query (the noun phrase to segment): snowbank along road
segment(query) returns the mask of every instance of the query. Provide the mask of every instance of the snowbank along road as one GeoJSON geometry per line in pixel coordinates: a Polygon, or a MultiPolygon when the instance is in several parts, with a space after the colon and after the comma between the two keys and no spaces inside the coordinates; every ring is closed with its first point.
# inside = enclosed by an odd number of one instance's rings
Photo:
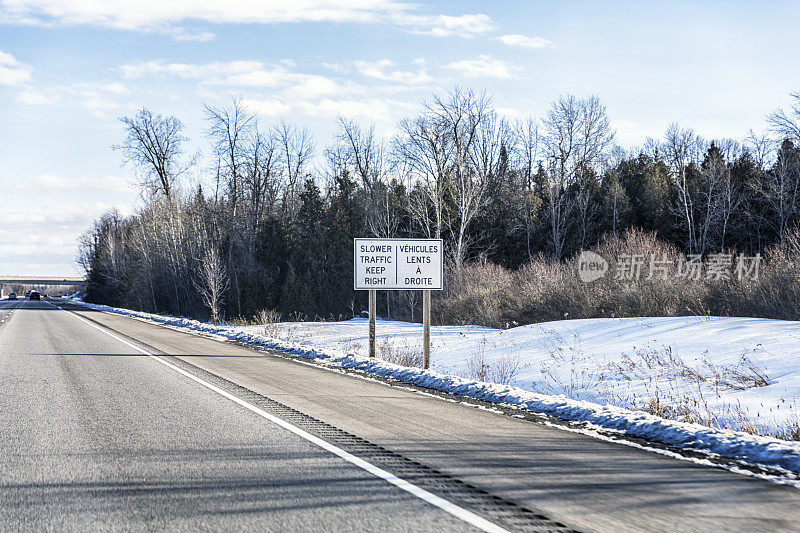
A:
{"type": "Polygon", "coordinates": [[[55,302],[0,302],[0,449],[0,530],[173,529],[427,531],[799,531],[800,491],[716,468],[699,465],[441,399],[402,387],[376,382],[131,319],[55,302]]]}

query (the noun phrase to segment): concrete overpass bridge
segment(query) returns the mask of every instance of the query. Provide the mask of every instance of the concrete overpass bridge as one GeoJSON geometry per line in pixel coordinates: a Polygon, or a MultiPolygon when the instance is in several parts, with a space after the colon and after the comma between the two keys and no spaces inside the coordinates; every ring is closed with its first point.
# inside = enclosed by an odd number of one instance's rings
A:
{"type": "Polygon", "coordinates": [[[77,288],[79,290],[86,286],[86,280],[82,277],[56,276],[42,276],[20,275],[0,275],[0,297],[5,297],[4,285],[21,285],[35,288],[53,286],[69,286],[77,288]]]}

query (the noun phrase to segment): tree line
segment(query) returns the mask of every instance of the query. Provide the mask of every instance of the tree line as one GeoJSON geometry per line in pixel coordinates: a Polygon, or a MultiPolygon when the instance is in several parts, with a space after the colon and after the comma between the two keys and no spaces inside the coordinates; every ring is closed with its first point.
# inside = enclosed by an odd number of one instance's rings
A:
{"type": "MultiPolygon", "coordinates": [[[[87,301],[214,320],[251,317],[265,309],[276,310],[285,317],[335,318],[356,316],[365,308],[366,294],[352,290],[354,236],[442,238],[450,277],[455,279],[469,263],[482,262],[517,270],[534,260],[563,261],[580,251],[633,228],[655,233],[658,238],[692,255],[731,250],[751,255],[782,243],[800,216],[800,94],[793,94],[794,107],[770,114],[766,134],[751,132],[745,139],[705,139],[689,128],[671,123],[662,137],[626,150],[617,144],[606,108],[597,97],[560,96],[542,116],[512,121],[500,116],[487,94],[458,87],[422,103],[419,113],[400,121],[393,139],[379,138],[374,129],[340,116],[332,144],[319,148],[310,131],[284,122],[266,126],[236,97],[225,107],[203,106],[212,164],[201,168],[198,157],[188,154],[183,122],[145,109],[122,119],[124,138],[115,148],[140,181],[145,206],[129,217],[108,211],[80,239],[79,262],[87,272],[87,301]],[[197,184],[189,177],[192,173],[204,176],[197,184]]],[[[381,315],[414,320],[420,303],[416,292],[394,291],[380,294],[381,315]]],[[[449,297],[450,286],[438,298],[449,297]]]]}

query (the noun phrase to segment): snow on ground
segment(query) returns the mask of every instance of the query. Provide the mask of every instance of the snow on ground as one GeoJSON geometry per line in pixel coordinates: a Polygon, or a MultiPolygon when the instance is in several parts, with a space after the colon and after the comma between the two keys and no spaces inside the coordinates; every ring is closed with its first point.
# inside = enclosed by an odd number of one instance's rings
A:
{"type": "MultiPolygon", "coordinates": [[[[754,424],[762,431],[777,435],[800,424],[800,323],[766,319],[695,316],[685,317],[619,318],[567,320],[499,330],[473,326],[432,327],[432,368],[438,372],[473,378],[510,377],[510,384],[532,392],[563,394],[576,399],[642,408],[656,395],[664,406],[685,413],[681,418],[712,419],[712,424],[738,427],[754,424]]],[[[341,322],[282,323],[270,327],[270,334],[319,350],[333,349],[363,356],[367,354],[368,334],[366,318],[341,322]]],[[[377,321],[379,352],[421,353],[421,325],[394,321],[377,321]]],[[[264,333],[263,325],[240,328],[248,333],[264,333]]]]}
{"type": "MultiPolygon", "coordinates": [[[[182,318],[162,316],[84,303],[98,310],[130,315],[176,328],[215,335],[224,339],[283,350],[333,366],[352,369],[409,383],[553,416],[635,436],[783,470],[800,485],[800,444],[720,427],[749,428],[788,436],[786,428],[797,427],[800,396],[800,323],[765,319],[706,317],[594,319],[560,321],[499,330],[473,326],[445,326],[432,328],[432,370],[425,371],[367,358],[368,321],[280,323],[255,326],[215,325],[182,318]],[[649,405],[652,413],[655,397],[665,418],[638,410],[649,405]]],[[[378,354],[396,362],[421,353],[421,325],[402,322],[378,320],[378,354]]]]}

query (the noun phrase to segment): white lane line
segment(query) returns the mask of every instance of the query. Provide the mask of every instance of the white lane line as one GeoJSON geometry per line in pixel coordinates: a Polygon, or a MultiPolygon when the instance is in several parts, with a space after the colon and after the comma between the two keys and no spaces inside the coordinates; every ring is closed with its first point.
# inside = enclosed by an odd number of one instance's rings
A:
{"type": "Polygon", "coordinates": [[[503,532],[508,533],[505,529],[457,505],[450,502],[349,453],[307,432],[298,427],[259,408],[174,365],[120,337],[108,330],[72,312],[50,303],[59,309],[68,313],[96,329],[196,382],[258,415],[331,453],[417,497],[422,500],[439,508],[457,518],[485,532],[499,533],[503,532]]]}

